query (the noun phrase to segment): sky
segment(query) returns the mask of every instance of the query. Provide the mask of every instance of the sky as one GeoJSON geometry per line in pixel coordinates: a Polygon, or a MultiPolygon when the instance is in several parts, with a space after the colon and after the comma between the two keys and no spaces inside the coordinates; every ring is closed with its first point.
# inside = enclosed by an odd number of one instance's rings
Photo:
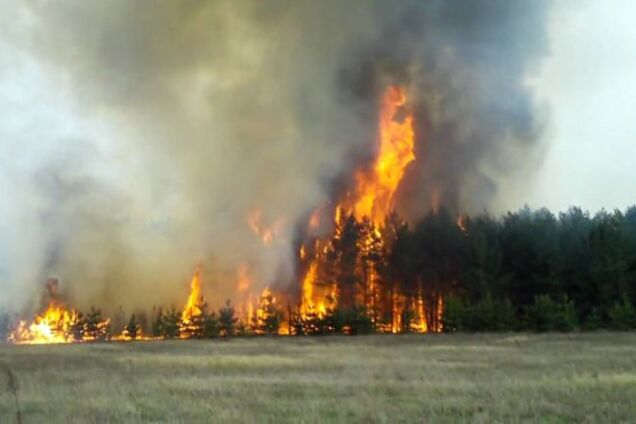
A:
{"type": "Polygon", "coordinates": [[[613,0],[601,1],[558,1],[551,14],[549,25],[550,53],[543,61],[537,75],[530,77],[537,101],[546,107],[546,131],[542,139],[545,156],[543,164],[535,173],[536,182],[534,189],[525,201],[531,207],[545,206],[554,210],[563,210],[571,205],[579,205],[589,211],[621,209],[636,203],[636,30],[632,17],[636,16],[636,3],[629,0],[613,0]]]}

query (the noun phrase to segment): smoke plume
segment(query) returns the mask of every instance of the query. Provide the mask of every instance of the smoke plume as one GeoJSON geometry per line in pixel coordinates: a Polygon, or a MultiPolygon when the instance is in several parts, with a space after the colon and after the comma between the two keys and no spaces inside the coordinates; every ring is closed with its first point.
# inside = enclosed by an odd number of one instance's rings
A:
{"type": "Polygon", "coordinates": [[[479,211],[492,207],[500,181],[521,169],[530,168],[540,127],[532,98],[524,82],[546,50],[546,1],[293,1],[189,2],[71,1],[56,2],[31,1],[1,5],[0,84],[0,142],[0,187],[4,212],[0,212],[0,286],[0,308],[28,308],[50,276],[61,279],[61,290],[76,305],[120,305],[126,309],[162,304],[181,304],[186,295],[188,279],[198,263],[204,267],[205,295],[219,303],[235,289],[238,269],[246,266],[253,281],[260,286],[290,281],[294,269],[293,230],[314,208],[328,202],[354,169],[372,158],[377,138],[378,97],[387,84],[398,83],[407,89],[416,120],[417,152],[399,195],[398,212],[410,220],[433,208],[445,207],[456,213],[479,211]],[[245,223],[255,209],[263,226],[281,225],[279,233],[268,246],[245,223]],[[33,92],[15,82],[31,80],[47,93],[33,92]],[[10,100],[34,98],[37,105],[10,100]],[[16,115],[24,122],[11,122],[16,115]]]}

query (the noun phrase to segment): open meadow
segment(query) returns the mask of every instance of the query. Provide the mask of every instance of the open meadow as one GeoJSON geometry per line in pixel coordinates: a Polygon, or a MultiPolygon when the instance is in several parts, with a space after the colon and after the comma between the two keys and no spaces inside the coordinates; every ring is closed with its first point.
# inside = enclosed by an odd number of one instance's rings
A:
{"type": "Polygon", "coordinates": [[[409,422],[435,421],[565,422],[574,421],[605,422],[634,422],[636,418],[636,333],[598,333],[594,334],[542,334],[426,335],[339,337],[268,337],[203,341],[161,341],[33,346],[0,345],[0,423],[18,422],[18,412],[22,423],[61,422],[409,422]]]}

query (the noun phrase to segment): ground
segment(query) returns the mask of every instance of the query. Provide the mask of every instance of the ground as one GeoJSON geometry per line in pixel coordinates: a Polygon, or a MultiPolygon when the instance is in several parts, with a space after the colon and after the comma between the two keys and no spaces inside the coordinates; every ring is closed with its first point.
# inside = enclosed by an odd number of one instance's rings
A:
{"type": "Polygon", "coordinates": [[[18,408],[22,423],[59,422],[446,422],[464,421],[498,422],[568,422],[572,421],[615,422],[636,421],[636,333],[597,333],[593,334],[544,334],[364,336],[357,337],[255,338],[202,341],[160,341],[37,346],[0,345],[0,423],[16,422],[18,408]]]}

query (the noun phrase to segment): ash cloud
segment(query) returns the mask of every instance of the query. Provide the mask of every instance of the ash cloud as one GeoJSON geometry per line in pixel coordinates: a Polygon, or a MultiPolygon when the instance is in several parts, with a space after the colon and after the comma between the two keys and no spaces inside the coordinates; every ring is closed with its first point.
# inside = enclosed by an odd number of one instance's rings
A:
{"type": "MultiPolygon", "coordinates": [[[[247,265],[255,286],[289,282],[293,277],[293,231],[312,209],[330,200],[332,186],[372,155],[376,138],[377,98],[387,83],[400,83],[408,87],[417,121],[417,160],[408,171],[397,210],[411,220],[438,204],[460,213],[491,208],[500,180],[516,169],[529,167],[540,126],[524,79],[546,51],[545,28],[547,1],[517,1],[289,2],[233,2],[109,2],[65,1],[57,4],[35,1],[2,6],[3,48],[45,74],[50,92],[42,99],[67,98],[73,118],[86,123],[65,131],[39,131],[37,137],[52,154],[40,154],[23,166],[8,166],[0,176],[0,184],[20,186],[6,196],[15,209],[3,216],[1,252],[16,246],[11,254],[0,255],[0,282],[8,295],[0,301],[0,307],[26,307],[50,276],[60,278],[63,292],[76,304],[131,308],[182,303],[194,266],[203,263],[207,297],[218,304],[234,291],[239,267],[247,265]],[[286,228],[271,246],[265,246],[250,230],[245,220],[253,209],[260,209],[264,226],[282,219],[286,228]]],[[[18,133],[1,134],[14,148],[0,153],[2,161],[34,155],[31,139],[18,133]]],[[[2,84],[11,84],[15,74],[0,73],[2,84]]],[[[0,117],[0,127],[12,124],[0,117]]],[[[43,125],[36,118],[29,125],[43,125]]]]}

